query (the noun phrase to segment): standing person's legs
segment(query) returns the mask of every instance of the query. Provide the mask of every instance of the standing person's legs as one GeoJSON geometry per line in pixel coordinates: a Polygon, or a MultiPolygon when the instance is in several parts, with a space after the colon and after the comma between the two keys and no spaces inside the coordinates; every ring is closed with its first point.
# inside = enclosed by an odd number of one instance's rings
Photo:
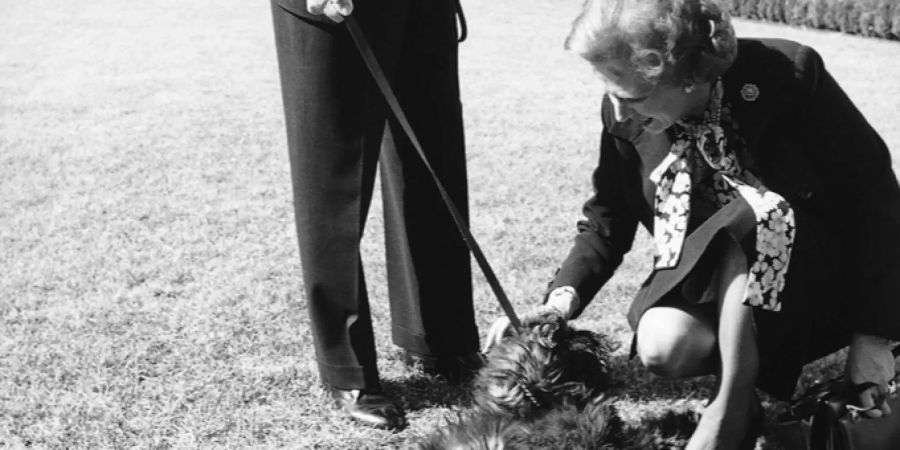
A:
{"type": "MultiPolygon", "coordinates": [[[[359,250],[359,244],[372,194],[376,165],[385,122],[385,106],[344,26],[311,21],[298,16],[273,2],[272,6],[290,156],[296,222],[306,296],[321,379],[325,384],[343,391],[360,390],[351,397],[337,399],[354,417],[376,426],[397,426],[403,415],[379,398],[367,406],[365,392],[378,393],[380,387],[369,307],[359,250]]],[[[400,36],[393,20],[403,20],[386,6],[372,5],[379,13],[361,6],[355,13],[388,68],[396,64],[400,36]]]]}
{"type": "MultiPolygon", "coordinates": [[[[478,335],[474,316],[470,262],[468,250],[433,181],[412,145],[395,120],[391,120],[391,134],[386,138],[382,156],[382,168],[389,278],[394,342],[432,365],[436,372],[452,376],[477,368],[478,335]]],[[[462,113],[459,88],[455,2],[451,0],[434,0],[426,2],[413,2],[395,82],[398,99],[407,114],[429,160],[460,212],[468,223],[467,178],[462,113]]]]}

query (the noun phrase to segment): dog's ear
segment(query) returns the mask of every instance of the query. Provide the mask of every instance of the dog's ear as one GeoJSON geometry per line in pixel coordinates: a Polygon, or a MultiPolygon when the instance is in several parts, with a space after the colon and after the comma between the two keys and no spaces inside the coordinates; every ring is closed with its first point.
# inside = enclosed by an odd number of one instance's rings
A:
{"type": "Polygon", "coordinates": [[[608,358],[610,351],[610,346],[606,338],[596,333],[584,330],[576,330],[563,323],[556,336],[558,340],[553,350],[551,361],[547,368],[547,385],[544,389],[553,393],[557,396],[579,399],[583,406],[586,402],[607,390],[609,385],[608,358]]]}

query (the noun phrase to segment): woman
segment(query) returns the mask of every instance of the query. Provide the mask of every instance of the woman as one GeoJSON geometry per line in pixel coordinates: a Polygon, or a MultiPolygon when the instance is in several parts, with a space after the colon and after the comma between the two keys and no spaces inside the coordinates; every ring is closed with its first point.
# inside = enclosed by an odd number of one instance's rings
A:
{"type": "MultiPolygon", "coordinates": [[[[689,449],[742,448],[753,443],[762,416],[755,386],[785,400],[791,396],[802,365],[849,344],[847,374],[852,383],[875,382],[878,386],[861,394],[860,402],[867,407],[884,394],[895,369],[888,342],[900,338],[900,192],[886,146],[824,68],[821,58],[809,47],[783,40],[736,39],[728,17],[710,0],[589,0],[574,24],[565,46],[588,61],[606,87],[599,163],[593,175],[595,194],[586,204],[574,246],[556,274],[542,310],[551,310],[568,319],[576,318],[612,274],[631,245],[638,222],[653,234],[657,250],[652,272],[639,291],[627,316],[636,336],[632,349],[652,372],[674,378],[716,373],[717,389],[688,445],[689,449]]],[[[500,318],[488,334],[487,347],[499,342],[510,325],[500,318]]],[[[891,413],[885,404],[874,415],[891,413]]]]}

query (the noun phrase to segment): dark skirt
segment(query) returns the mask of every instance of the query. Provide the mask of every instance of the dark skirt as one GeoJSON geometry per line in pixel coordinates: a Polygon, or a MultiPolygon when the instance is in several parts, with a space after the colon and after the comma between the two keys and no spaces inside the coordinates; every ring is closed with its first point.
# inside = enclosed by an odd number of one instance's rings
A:
{"type": "MultiPolygon", "coordinates": [[[[831,251],[841,247],[838,234],[817,215],[794,205],[796,233],[784,290],[779,294],[783,309],[777,312],[754,308],[754,318],[760,362],[757,386],[775,397],[786,400],[791,397],[803,365],[840,349],[849,343],[851,332],[846,318],[850,306],[849,283],[841,275],[841,265],[847,261],[831,251]]],[[[755,259],[756,220],[753,211],[745,200],[738,198],[729,203],[691,231],[684,241],[680,263],[674,268],[654,271],[641,287],[632,304],[628,314],[629,323],[634,331],[644,312],[657,304],[700,303],[713,300],[715,296],[703,295],[704,289],[710,285],[717,263],[714,257],[716,248],[723,239],[730,239],[740,244],[748,258],[748,268],[755,259]]]]}

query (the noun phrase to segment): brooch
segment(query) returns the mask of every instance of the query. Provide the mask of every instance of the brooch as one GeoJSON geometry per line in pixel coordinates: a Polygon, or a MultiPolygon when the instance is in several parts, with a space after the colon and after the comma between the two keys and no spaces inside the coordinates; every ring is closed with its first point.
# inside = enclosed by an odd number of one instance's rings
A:
{"type": "Polygon", "coordinates": [[[759,88],[755,84],[749,83],[745,83],[742,87],[740,91],[741,96],[745,101],[752,102],[756,100],[759,96],[760,92],[759,88]]]}

